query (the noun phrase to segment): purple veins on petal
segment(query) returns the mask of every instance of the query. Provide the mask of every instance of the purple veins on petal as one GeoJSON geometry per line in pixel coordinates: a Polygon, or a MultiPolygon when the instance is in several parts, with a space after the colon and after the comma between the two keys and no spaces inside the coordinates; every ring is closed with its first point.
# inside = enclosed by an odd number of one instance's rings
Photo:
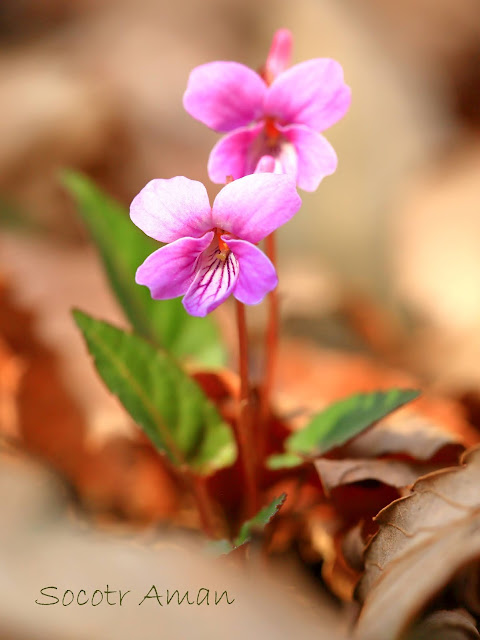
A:
{"type": "Polygon", "coordinates": [[[208,232],[201,238],[182,238],[160,248],[148,256],[142,265],[136,271],[136,282],[149,288],[153,299],[161,300],[174,298],[185,294],[194,278],[195,274],[195,265],[199,256],[210,244],[214,236],[213,232],[208,232]]]}
{"type": "Polygon", "coordinates": [[[239,277],[234,292],[234,296],[241,302],[246,304],[253,305],[260,303],[266,294],[273,290],[278,285],[278,280],[275,267],[266,255],[256,246],[246,241],[222,236],[222,237],[238,261],[239,265],[239,277]]]}
{"type": "MultiPolygon", "coordinates": [[[[169,180],[151,181],[136,198],[131,208],[132,219],[140,228],[156,237],[170,235],[170,243],[151,254],[137,270],[136,282],[148,287],[153,298],[161,300],[184,295],[183,305],[190,315],[204,316],[216,308],[232,294],[246,304],[256,304],[278,283],[275,269],[266,256],[254,245],[293,217],[302,204],[293,179],[290,175],[259,172],[233,181],[221,190],[211,208],[203,185],[180,177],[169,180]]],[[[264,156],[260,165],[265,171],[274,168],[277,160],[270,156],[264,156]]]]}
{"type": "Polygon", "coordinates": [[[232,252],[221,251],[215,239],[210,246],[198,258],[195,277],[184,297],[183,302],[185,308],[191,315],[203,317],[219,306],[232,293],[237,281],[239,273],[239,266],[238,261],[232,252]]]}

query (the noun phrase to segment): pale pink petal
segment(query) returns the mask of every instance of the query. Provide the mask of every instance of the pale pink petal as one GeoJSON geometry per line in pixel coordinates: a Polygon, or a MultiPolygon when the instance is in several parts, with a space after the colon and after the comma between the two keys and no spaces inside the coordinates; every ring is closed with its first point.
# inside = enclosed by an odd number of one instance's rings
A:
{"type": "Polygon", "coordinates": [[[288,140],[282,136],[273,147],[269,148],[270,155],[262,156],[258,162],[254,173],[266,173],[287,174],[296,180],[297,174],[297,153],[294,145],[288,140]]]}
{"type": "Polygon", "coordinates": [[[211,215],[211,209],[206,189],[202,183],[180,176],[170,179],[155,179],[149,182],[134,199],[130,207],[130,216],[132,220],[144,233],[161,242],[171,242],[185,236],[200,237],[213,227],[211,215]]]}
{"type": "Polygon", "coordinates": [[[301,200],[296,190],[294,181],[290,176],[267,173],[259,173],[246,176],[226,185],[217,196],[214,202],[212,213],[215,226],[240,238],[255,244],[292,218],[301,206],[301,200]]]}
{"type": "Polygon", "coordinates": [[[236,62],[226,62],[220,61],[205,64],[197,67],[191,72],[186,91],[183,98],[183,106],[189,114],[213,129],[220,132],[227,132],[244,126],[258,119],[262,114],[266,85],[261,76],[251,69],[236,62]]]}
{"type": "Polygon", "coordinates": [[[278,280],[275,268],[267,256],[258,248],[252,244],[246,241],[236,239],[232,239],[227,236],[221,236],[229,247],[237,259],[239,266],[239,276],[233,293],[236,299],[243,303],[251,305],[260,303],[266,294],[275,288],[278,284],[278,280]]]}
{"type": "Polygon", "coordinates": [[[290,175],[295,180],[297,179],[298,165],[298,160],[296,148],[287,138],[282,138],[278,144],[275,157],[276,159],[275,173],[284,173],[290,175]]]}
{"type": "Polygon", "coordinates": [[[191,315],[202,317],[208,314],[226,300],[232,292],[237,282],[239,270],[237,259],[231,251],[226,258],[221,254],[217,244],[204,251],[196,266],[196,275],[184,297],[183,304],[187,312],[191,315]]]}
{"type": "Polygon", "coordinates": [[[256,161],[254,157],[256,144],[256,140],[263,128],[263,124],[258,124],[253,127],[240,129],[223,137],[213,148],[210,154],[208,165],[208,174],[213,183],[221,184],[226,182],[226,177],[231,176],[236,179],[254,172],[256,161]]]}
{"type": "Polygon", "coordinates": [[[342,67],[336,60],[325,58],[306,61],[292,67],[277,77],[268,89],[265,101],[265,115],[278,119],[279,123],[284,125],[293,124],[304,124],[318,131],[323,131],[335,123],[343,117],[349,108],[351,100],[351,90],[344,82],[342,67]]]}
{"type": "MultiPolygon", "coordinates": [[[[298,187],[306,191],[315,191],[318,187],[323,178],[334,173],[337,167],[337,156],[333,148],[323,135],[303,125],[292,125],[288,127],[279,127],[285,137],[295,149],[296,165],[296,179],[298,187]]],[[[286,167],[285,171],[290,173],[286,167]]]]}
{"type": "Polygon", "coordinates": [[[193,280],[195,275],[195,265],[198,257],[210,244],[214,235],[212,231],[199,238],[183,238],[162,247],[150,255],[137,270],[135,279],[138,284],[147,286],[150,290],[152,298],[159,300],[174,298],[185,294],[193,280]]]}
{"type": "Polygon", "coordinates": [[[275,157],[268,155],[264,155],[259,160],[255,169],[255,173],[274,173],[276,169],[276,161],[275,157]]]}
{"type": "Polygon", "coordinates": [[[291,32],[287,29],[278,29],[274,35],[271,47],[266,61],[264,74],[268,84],[271,83],[279,74],[286,70],[290,63],[293,41],[291,32]]]}

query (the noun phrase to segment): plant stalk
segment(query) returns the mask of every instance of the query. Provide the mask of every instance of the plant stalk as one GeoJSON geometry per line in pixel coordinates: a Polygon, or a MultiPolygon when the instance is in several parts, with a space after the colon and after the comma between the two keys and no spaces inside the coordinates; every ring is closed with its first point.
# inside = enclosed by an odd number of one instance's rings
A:
{"type": "Polygon", "coordinates": [[[206,479],[202,476],[191,473],[189,473],[192,490],[194,495],[203,530],[208,537],[215,539],[217,531],[215,513],[214,509],[208,490],[206,483],[206,479]]]}
{"type": "Polygon", "coordinates": [[[251,394],[249,380],[248,351],[248,338],[246,324],[245,306],[241,303],[236,301],[239,348],[239,369],[241,386],[238,413],[238,418],[236,434],[240,460],[243,468],[246,491],[246,518],[252,517],[256,512],[258,507],[258,494],[256,473],[255,454],[252,441],[252,417],[251,394]]]}
{"type": "MultiPolygon", "coordinates": [[[[268,317],[265,342],[265,366],[263,382],[261,388],[260,395],[259,428],[259,464],[263,464],[268,437],[268,427],[271,410],[271,397],[274,384],[275,374],[275,369],[277,361],[279,336],[279,301],[277,289],[276,288],[268,294],[268,317]]],[[[276,240],[273,232],[265,240],[265,245],[266,253],[276,269],[277,252],[276,249],[276,240]]]]}

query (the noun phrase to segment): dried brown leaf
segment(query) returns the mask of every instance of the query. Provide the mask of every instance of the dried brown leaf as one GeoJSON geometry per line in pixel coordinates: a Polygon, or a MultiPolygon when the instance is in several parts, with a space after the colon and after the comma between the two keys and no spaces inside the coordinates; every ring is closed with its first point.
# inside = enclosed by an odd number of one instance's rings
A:
{"type": "Polygon", "coordinates": [[[457,601],[462,603],[468,610],[478,618],[480,615],[480,561],[470,564],[457,574],[451,586],[454,594],[457,601]]]}
{"type": "Polygon", "coordinates": [[[364,568],[363,556],[365,545],[362,534],[363,522],[360,522],[350,529],[343,537],[341,548],[343,556],[347,564],[353,569],[358,572],[362,572],[364,568]]]}
{"type": "Polygon", "coordinates": [[[351,459],[333,460],[321,458],[315,461],[315,466],[322,482],[323,487],[327,496],[333,488],[343,485],[370,480],[374,480],[398,488],[406,487],[412,484],[420,476],[432,470],[428,465],[420,465],[405,461],[386,459],[351,459]]]}
{"type": "Polygon", "coordinates": [[[365,563],[366,570],[357,590],[358,596],[364,603],[357,627],[357,638],[372,640],[395,640],[402,633],[430,599],[445,586],[459,569],[480,557],[480,495],[478,488],[480,481],[480,447],[468,452],[462,460],[462,466],[435,472],[421,478],[415,483],[411,495],[397,500],[382,510],[376,519],[381,527],[367,549],[365,563]]]}
{"type": "Polygon", "coordinates": [[[446,463],[455,463],[464,448],[463,444],[475,444],[476,440],[463,432],[463,428],[433,419],[419,412],[405,409],[398,412],[400,415],[392,417],[380,422],[371,429],[361,434],[344,448],[344,453],[350,457],[359,458],[374,458],[387,455],[404,454],[415,460],[426,461],[440,455],[446,463]]]}
{"type": "MultiPolygon", "coordinates": [[[[362,566],[357,557],[352,565],[344,553],[345,537],[350,529],[361,523],[360,542],[376,532],[377,526],[372,519],[380,510],[403,494],[418,477],[435,469],[457,464],[460,454],[468,447],[479,442],[479,434],[469,423],[461,403],[422,388],[422,397],[381,421],[343,446],[329,452],[327,460],[318,460],[317,471],[324,487],[317,497],[319,501],[331,507],[328,511],[304,510],[302,517],[303,525],[292,533],[302,540],[302,555],[308,561],[323,561],[323,577],[330,589],[342,599],[350,600],[362,566]]],[[[277,409],[286,419],[293,430],[303,428],[313,413],[323,409],[331,403],[355,393],[395,387],[422,387],[418,379],[407,372],[387,365],[367,356],[324,349],[303,340],[289,340],[282,343],[279,355],[277,409]]]]}
{"type": "Polygon", "coordinates": [[[474,619],[464,610],[442,610],[437,611],[430,615],[417,626],[409,635],[407,640],[474,640],[480,638],[480,636],[476,628],[474,619]]]}

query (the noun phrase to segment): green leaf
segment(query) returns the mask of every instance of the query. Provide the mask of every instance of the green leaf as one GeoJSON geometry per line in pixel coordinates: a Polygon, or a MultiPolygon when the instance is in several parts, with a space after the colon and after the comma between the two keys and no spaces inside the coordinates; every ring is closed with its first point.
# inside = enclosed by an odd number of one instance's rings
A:
{"type": "Polygon", "coordinates": [[[260,510],[255,516],[243,523],[239,533],[234,540],[234,546],[237,547],[249,541],[254,533],[263,530],[276,514],[286,500],[286,494],[282,493],[279,497],[274,499],[271,503],[260,510]]]}
{"type": "Polygon", "coordinates": [[[285,453],[275,454],[270,456],[267,460],[267,467],[272,470],[276,470],[288,468],[293,468],[302,465],[305,461],[303,458],[294,453],[287,452],[285,453]]]}
{"type": "Polygon", "coordinates": [[[111,392],[116,395],[132,417],[159,450],[165,453],[175,465],[186,465],[196,473],[207,475],[218,469],[231,465],[236,460],[236,447],[231,428],[222,420],[215,407],[206,397],[200,388],[165,351],[157,350],[141,337],[127,333],[105,322],[97,320],[79,311],[73,311],[74,319],[83,335],[98,372],[111,392]]]}
{"type": "Polygon", "coordinates": [[[206,543],[205,547],[205,551],[212,556],[217,557],[227,555],[235,549],[234,544],[229,540],[224,538],[217,540],[211,540],[206,543]]]}
{"type": "Polygon", "coordinates": [[[187,314],[180,299],[157,301],[153,300],[148,289],[135,283],[135,272],[146,257],[161,246],[138,229],[131,221],[126,209],[95,186],[85,175],[72,171],[65,171],[62,175],[62,182],[75,200],[78,210],[100,253],[107,274],[113,289],[130,323],[138,334],[167,349],[176,357],[192,357],[198,362],[208,366],[224,365],[225,356],[217,327],[210,318],[196,318],[187,314]]]}
{"type": "Polygon", "coordinates": [[[340,446],[395,410],[418,397],[420,392],[416,390],[407,390],[393,389],[385,392],[361,393],[339,401],[333,404],[322,412],[314,416],[311,422],[303,429],[292,434],[286,441],[286,448],[288,452],[312,456],[322,455],[333,448],[340,446]]]}
{"type": "Polygon", "coordinates": [[[287,496],[283,493],[262,509],[252,518],[244,522],[237,537],[232,541],[226,539],[222,539],[213,541],[209,541],[206,547],[207,552],[216,556],[225,555],[235,550],[239,547],[249,542],[253,534],[258,532],[262,532],[283,505],[287,496]]]}

